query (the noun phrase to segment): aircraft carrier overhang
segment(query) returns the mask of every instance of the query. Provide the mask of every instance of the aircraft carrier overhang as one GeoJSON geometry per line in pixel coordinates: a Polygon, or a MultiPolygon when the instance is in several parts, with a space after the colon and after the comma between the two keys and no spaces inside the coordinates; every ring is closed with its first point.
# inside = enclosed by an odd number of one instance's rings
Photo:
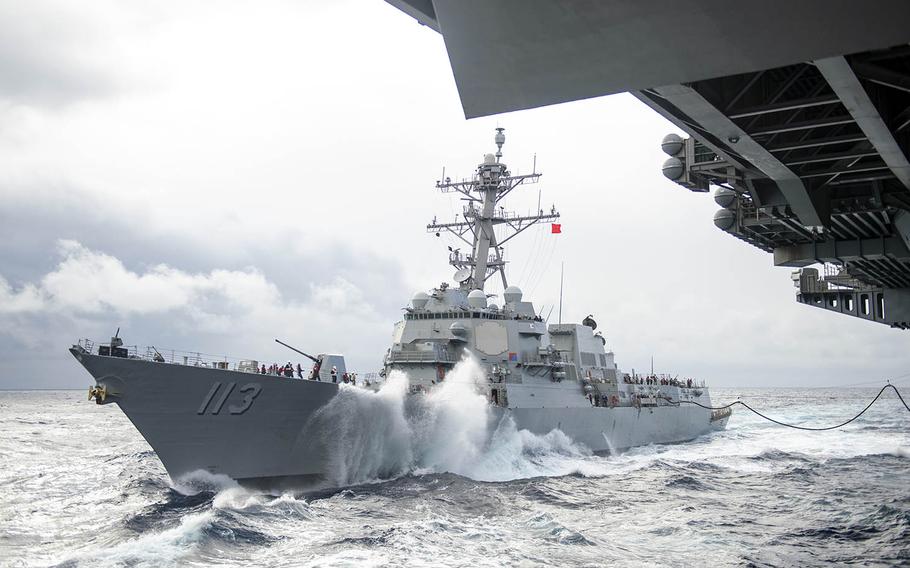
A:
{"type": "Polygon", "coordinates": [[[662,169],[667,178],[695,192],[714,190],[719,209],[713,220],[720,229],[772,255],[776,265],[792,267],[799,302],[903,329],[910,329],[910,32],[910,2],[887,0],[869,3],[840,0],[771,1],[731,3],[712,0],[670,2],[503,0],[386,0],[443,35],[466,117],[470,118],[628,91],[690,136],[687,140],[670,134],[661,144],[669,156],[662,169]]]}

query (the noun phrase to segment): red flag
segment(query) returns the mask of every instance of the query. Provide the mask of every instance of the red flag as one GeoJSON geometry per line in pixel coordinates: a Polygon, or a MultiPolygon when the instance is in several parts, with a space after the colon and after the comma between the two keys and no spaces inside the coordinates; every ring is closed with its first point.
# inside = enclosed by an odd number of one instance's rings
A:
{"type": "Polygon", "coordinates": [[[553,223],[551,225],[551,233],[553,234],[557,234],[561,233],[561,224],[553,223]]]}

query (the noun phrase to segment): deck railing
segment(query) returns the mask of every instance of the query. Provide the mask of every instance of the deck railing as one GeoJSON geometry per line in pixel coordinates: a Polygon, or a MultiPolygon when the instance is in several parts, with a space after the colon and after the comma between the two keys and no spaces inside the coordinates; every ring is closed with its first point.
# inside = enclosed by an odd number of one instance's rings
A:
{"type": "MultiPolygon", "coordinates": [[[[239,358],[220,355],[209,354],[198,351],[188,351],[164,348],[158,348],[154,346],[120,345],[119,349],[126,349],[128,358],[158,362],[225,369],[230,368],[235,368],[242,362],[254,363],[259,361],[249,358],[239,358]]],[[[88,339],[82,339],[77,343],[87,351],[97,355],[98,348],[110,344],[109,342],[95,341],[88,339]]]]}
{"type": "MultiPolygon", "coordinates": [[[[188,351],[151,346],[119,345],[119,349],[126,349],[127,358],[169,364],[174,364],[254,373],[258,373],[263,363],[267,368],[273,363],[252,358],[240,358],[223,355],[208,354],[198,351],[188,351]]],[[[77,344],[86,351],[95,355],[99,354],[99,347],[110,346],[110,341],[95,341],[87,338],[78,340],[77,344]]],[[[308,376],[312,362],[307,361],[304,366],[304,377],[308,376]]],[[[379,376],[374,372],[358,373],[358,376],[379,376]]],[[[349,368],[347,372],[355,372],[349,368]]],[[[296,363],[294,367],[296,377],[296,363]]]]}

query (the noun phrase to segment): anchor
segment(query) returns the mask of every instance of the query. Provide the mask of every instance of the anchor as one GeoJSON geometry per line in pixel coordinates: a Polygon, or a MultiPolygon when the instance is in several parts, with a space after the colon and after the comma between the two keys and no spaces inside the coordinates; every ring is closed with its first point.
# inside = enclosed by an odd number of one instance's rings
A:
{"type": "Polygon", "coordinates": [[[99,404],[103,403],[106,399],[108,393],[106,384],[102,386],[90,386],[88,390],[88,401],[95,400],[99,404]]]}

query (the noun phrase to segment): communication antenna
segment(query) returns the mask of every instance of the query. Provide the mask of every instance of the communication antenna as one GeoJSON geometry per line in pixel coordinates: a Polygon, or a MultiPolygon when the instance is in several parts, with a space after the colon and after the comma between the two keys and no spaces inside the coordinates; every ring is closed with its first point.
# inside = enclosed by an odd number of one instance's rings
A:
{"type": "Polygon", "coordinates": [[[520,215],[507,211],[499,202],[520,185],[536,183],[542,174],[513,175],[501,160],[505,136],[503,127],[497,127],[494,138],[497,149],[496,154],[486,154],[472,178],[454,182],[446,176],[436,184],[436,188],[445,193],[456,192],[462,194],[461,200],[465,202],[461,215],[456,214],[454,222],[445,223],[435,219],[425,228],[439,237],[443,231],[450,233],[470,247],[470,252],[464,253],[450,249],[449,263],[458,270],[456,280],[463,290],[483,290],[487,280],[494,275],[500,275],[503,289],[507,288],[506,266],[503,245],[530,227],[541,222],[558,220],[559,216],[554,207],[546,214],[539,208],[540,194],[538,198],[538,210],[528,215],[520,215]],[[469,276],[465,279],[463,269],[469,270],[469,276]]]}
{"type": "Polygon", "coordinates": [[[453,278],[456,283],[460,284],[470,279],[472,275],[472,271],[468,268],[461,268],[454,274],[453,278]]]}
{"type": "Polygon", "coordinates": [[[561,325],[562,321],[563,292],[564,272],[564,262],[561,262],[560,290],[559,303],[558,319],[558,323],[561,325]]]}
{"type": "Polygon", "coordinates": [[[495,155],[498,163],[502,155],[502,147],[505,141],[504,128],[502,127],[496,127],[496,133],[494,139],[498,149],[495,155]]]}

